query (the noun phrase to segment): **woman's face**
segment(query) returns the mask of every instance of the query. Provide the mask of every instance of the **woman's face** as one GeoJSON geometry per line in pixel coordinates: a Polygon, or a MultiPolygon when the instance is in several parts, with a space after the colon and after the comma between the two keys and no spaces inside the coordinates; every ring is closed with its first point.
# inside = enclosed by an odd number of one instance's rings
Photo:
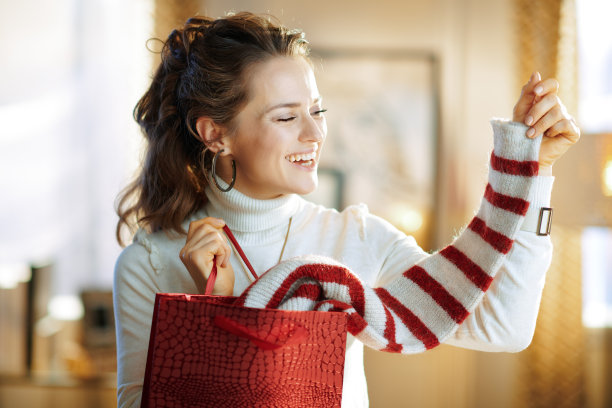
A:
{"type": "Polygon", "coordinates": [[[235,189],[253,198],[266,199],[289,193],[306,194],[312,192],[317,186],[317,168],[322,146],[327,133],[327,126],[313,72],[309,64],[301,57],[275,57],[252,67],[248,73],[248,81],[250,100],[236,117],[236,131],[228,139],[231,156],[236,162],[237,175],[235,189]]]}

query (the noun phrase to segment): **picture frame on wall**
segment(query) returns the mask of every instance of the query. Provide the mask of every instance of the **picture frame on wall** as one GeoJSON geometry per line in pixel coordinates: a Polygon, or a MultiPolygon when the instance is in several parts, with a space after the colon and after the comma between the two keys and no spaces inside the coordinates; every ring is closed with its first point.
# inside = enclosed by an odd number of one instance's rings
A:
{"type": "Polygon", "coordinates": [[[318,86],[326,111],[328,134],[320,164],[321,169],[331,169],[342,175],[341,194],[343,201],[340,205],[366,203],[371,213],[381,216],[409,235],[413,235],[424,249],[429,250],[433,244],[434,218],[437,209],[439,117],[439,74],[438,59],[434,53],[410,50],[332,50],[313,49],[312,56],[318,86]]]}

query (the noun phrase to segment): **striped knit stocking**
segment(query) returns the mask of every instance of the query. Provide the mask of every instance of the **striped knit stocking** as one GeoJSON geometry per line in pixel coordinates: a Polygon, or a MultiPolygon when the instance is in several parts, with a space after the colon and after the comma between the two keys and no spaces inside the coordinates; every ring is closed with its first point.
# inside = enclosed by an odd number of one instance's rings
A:
{"type": "Polygon", "coordinates": [[[246,289],[236,302],[249,307],[301,310],[343,311],[348,313],[348,331],[370,347],[388,352],[417,353],[437,346],[452,334],[481,300],[512,246],[515,236],[529,207],[528,196],[538,169],[538,155],[541,138],[529,139],[524,136],[524,131],[513,131],[509,128],[522,125],[513,122],[502,126],[500,121],[493,121],[494,135],[494,149],[490,159],[489,180],[478,213],[452,244],[418,262],[384,287],[370,288],[346,267],[331,259],[313,256],[293,258],[273,267],[246,289]]]}

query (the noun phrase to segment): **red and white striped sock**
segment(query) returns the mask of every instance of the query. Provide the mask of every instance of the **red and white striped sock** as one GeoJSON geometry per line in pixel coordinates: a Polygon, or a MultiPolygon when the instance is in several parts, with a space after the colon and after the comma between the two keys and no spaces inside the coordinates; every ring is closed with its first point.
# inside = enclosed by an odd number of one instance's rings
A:
{"type": "Polygon", "coordinates": [[[514,238],[529,207],[529,192],[538,171],[538,157],[541,138],[527,139],[522,132],[508,130],[508,126],[522,126],[512,123],[503,126],[494,121],[494,148],[489,165],[489,179],[478,213],[461,234],[448,246],[411,266],[400,276],[383,287],[370,288],[345,266],[329,258],[310,256],[292,258],[272,268],[246,289],[238,299],[237,304],[250,307],[298,310],[344,311],[348,313],[348,331],[370,347],[389,352],[416,353],[437,346],[451,335],[481,300],[512,246],[514,238]]]}

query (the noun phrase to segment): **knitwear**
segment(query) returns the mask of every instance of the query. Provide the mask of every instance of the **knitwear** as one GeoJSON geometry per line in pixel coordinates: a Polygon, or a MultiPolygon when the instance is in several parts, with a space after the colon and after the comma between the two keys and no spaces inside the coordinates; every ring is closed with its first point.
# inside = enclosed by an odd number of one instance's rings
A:
{"type": "MultiPolygon", "coordinates": [[[[276,265],[286,234],[289,218],[294,218],[284,254],[286,259],[306,254],[322,255],[346,266],[371,288],[385,287],[408,269],[430,255],[419,247],[414,238],[402,232],[383,219],[369,212],[365,204],[352,205],[340,212],[311,203],[294,194],[271,200],[255,200],[234,189],[224,194],[214,188],[206,188],[207,204],[185,219],[182,225],[187,230],[190,222],[209,216],[223,219],[233,232],[257,272],[263,272],[276,265]]],[[[117,261],[113,289],[118,361],[117,379],[118,407],[138,407],[145,368],[155,293],[199,293],[195,283],[178,256],[185,243],[186,236],[164,231],[148,232],[142,229],[136,233],[132,244],[124,249],[117,261]]],[[[549,236],[541,237],[532,232],[518,231],[511,249],[486,293],[475,309],[445,343],[458,347],[490,352],[517,352],[527,347],[533,335],[546,272],[551,260],[553,246],[549,236]]],[[[347,338],[342,407],[363,408],[368,406],[367,385],[364,370],[363,344],[349,333],[347,338]]],[[[532,187],[528,214],[544,206],[550,206],[550,196],[554,177],[538,176],[532,187]]],[[[252,282],[252,277],[243,270],[239,257],[233,255],[230,260],[235,274],[234,295],[239,296],[252,282]]],[[[495,121],[493,125],[494,134],[517,133],[520,141],[525,141],[526,126],[505,121],[495,121]]],[[[471,285],[469,280],[455,282],[456,290],[461,290],[461,282],[471,285]]]]}
{"type": "Polygon", "coordinates": [[[529,139],[519,132],[496,131],[494,139],[494,149],[490,157],[489,178],[479,211],[467,227],[450,245],[407,268],[405,272],[384,286],[371,288],[346,266],[332,259],[318,256],[307,256],[292,258],[272,268],[250,285],[238,299],[237,304],[249,307],[294,310],[342,311],[348,313],[348,331],[368,346],[383,351],[407,353],[418,353],[441,344],[454,332],[481,300],[511,248],[529,207],[530,190],[538,173],[538,157],[541,138],[529,139]]]}

